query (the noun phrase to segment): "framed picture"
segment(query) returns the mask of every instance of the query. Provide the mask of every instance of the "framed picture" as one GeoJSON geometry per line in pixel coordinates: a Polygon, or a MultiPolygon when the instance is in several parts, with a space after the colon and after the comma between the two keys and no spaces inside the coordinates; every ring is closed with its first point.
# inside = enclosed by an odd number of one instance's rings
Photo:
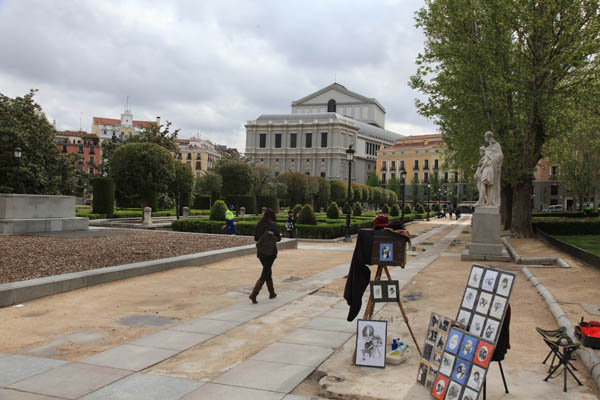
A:
{"type": "Polygon", "coordinates": [[[505,274],[504,273],[500,275],[498,287],[496,291],[497,294],[506,297],[510,296],[509,295],[511,290],[514,277],[513,275],[505,274]]]}
{"type": "Polygon", "coordinates": [[[433,355],[432,356],[431,365],[430,365],[432,370],[438,371],[441,364],[442,358],[442,353],[440,352],[434,351],[433,355]]]}
{"type": "Polygon", "coordinates": [[[446,392],[449,380],[449,379],[439,374],[438,374],[435,381],[434,382],[431,394],[433,394],[431,395],[439,400],[443,400],[446,392]]]}
{"type": "Polygon", "coordinates": [[[423,362],[421,362],[418,372],[417,377],[417,381],[422,384],[425,385],[428,374],[428,371],[429,367],[427,363],[423,362]]]}
{"type": "Polygon", "coordinates": [[[486,370],[475,365],[473,365],[469,378],[467,382],[467,385],[478,392],[480,390],[484,380],[485,376],[486,370]]]}
{"type": "Polygon", "coordinates": [[[478,339],[467,335],[465,335],[460,349],[459,356],[469,361],[472,360],[478,345],[478,339]]]}
{"type": "Polygon", "coordinates": [[[397,235],[388,231],[382,230],[373,232],[373,243],[371,253],[370,265],[377,265],[400,266],[404,267],[405,263],[406,243],[406,238],[397,235]]]}
{"type": "Polygon", "coordinates": [[[457,319],[457,322],[461,324],[465,327],[467,327],[469,324],[471,316],[471,312],[468,311],[463,309],[460,309],[457,319]]]}
{"type": "Polygon", "coordinates": [[[429,341],[435,343],[437,340],[438,335],[438,331],[433,329],[430,329],[427,334],[426,341],[429,341]]]}
{"type": "Polygon", "coordinates": [[[381,302],[399,302],[399,281],[395,280],[382,280],[380,281],[370,281],[371,293],[374,303],[381,302]]]}
{"type": "Polygon", "coordinates": [[[482,336],[482,334],[484,327],[485,321],[485,317],[479,314],[475,314],[473,317],[469,330],[469,332],[477,336],[482,336]]]}
{"type": "Polygon", "coordinates": [[[448,338],[446,346],[446,351],[451,352],[449,353],[455,354],[458,352],[459,348],[462,338],[463,334],[460,332],[454,329],[452,329],[448,337],[448,338]]]}
{"type": "Polygon", "coordinates": [[[446,337],[445,335],[439,334],[435,346],[435,350],[440,352],[443,351],[445,345],[446,337]]]}
{"type": "Polygon", "coordinates": [[[440,330],[447,333],[450,327],[450,319],[448,318],[443,318],[440,322],[440,330]]]}
{"type": "Polygon", "coordinates": [[[385,364],[387,329],[387,321],[363,320],[357,320],[357,329],[355,355],[355,365],[362,366],[384,368],[385,364]]]}
{"type": "Polygon", "coordinates": [[[480,341],[475,351],[473,362],[483,368],[487,368],[489,364],[493,354],[493,345],[484,341],[480,341]]]}
{"type": "Polygon", "coordinates": [[[430,368],[425,385],[428,390],[430,390],[433,388],[433,384],[435,380],[436,375],[436,371],[435,371],[431,368],[430,368]]]}
{"type": "Polygon", "coordinates": [[[483,267],[475,266],[473,266],[471,270],[471,274],[470,274],[468,282],[468,286],[470,286],[476,289],[480,287],[481,277],[482,279],[484,269],[483,267]]]}
{"type": "Polygon", "coordinates": [[[453,372],[452,377],[453,380],[461,384],[461,385],[465,383],[471,365],[468,361],[464,360],[459,357],[456,362],[453,372]]]}
{"type": "Polygon", "coordinates": [[[490,293],[486,293],[482,292],[479,296],[477,303],[476,312],[483,314],[487,314],[490,307],[490,304],[492,300],[492,294],[490,293]]]}
{"type": "Polygon", "coordinates": [[[484,290],[491,292],[494,290],[495,285],[497,276],[498,276],[498,271],[490,269],[487,269],[484,276],[481,288],[484,290]]]}
{"type": "Polygon", "coordinates": [[[439,326],[440,316],[434,313],[432,313],[430,317],[430,323],[429,325],[430,329],[438,329],[439,326]]]}
{"type": "Polygon", "coordinates": [[[465,388],[463,395],[461,399],[462,400],[476,400],[478,396],[479,393],[472,390],[468,388],[465,388]]]}
{"type": "Polygon", "coordinates": [[[494,320],[490,318],[488,318],[486,322],[485,328],[484,328],[482,337],[487,340],[494,342],[496,341],[496,337],[499,329],[499,322],[494,320]]]}
{"type": "Polygon", "coordinates": [[[445,399],[448,400],[458,400],[462,387],[461,385],[456,382],[452,381],[450,381],[445,399]]]}
{"type": "Polygon", "coordinates": [[[424,348],[423,349],[422,359],[426,361],[430,361],[433,350],[433,346],[431,343],[427,343],[426,341],[424,348]]]}
{"type": "Polygon", "coordinates": [[[465,291],[461,307],[470,310],[472,310],[478,293],[476,289],[468,288],[465,291]]]}
{"type": "Polygon", "coordinates": [[[501,296],[496,295],[494,297],[490,307],[489,314],[490,316],[499,320],[501,319],[504,314],[504,313],[506,306],[506,298],[501,296]]]}
{"type": "Polygon", "coordinates": [[[439,370],[440,373],[446,375],[446,376],[450,376],[452,372],[454,364],[455,358],[455,356],[449,353],[445,352],[444,354],[443,352],[441,364],[439,370]]]}

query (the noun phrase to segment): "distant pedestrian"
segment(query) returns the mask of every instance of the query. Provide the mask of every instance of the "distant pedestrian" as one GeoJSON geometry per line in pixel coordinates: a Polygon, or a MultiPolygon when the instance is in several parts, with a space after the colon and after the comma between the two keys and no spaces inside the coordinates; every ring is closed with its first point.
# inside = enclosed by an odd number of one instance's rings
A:
{"type": "Polygon", "coordinates": [[[285,224],[285,227],[289,238],[295,238],[295,227],[296,229],[295,223],[295,219],[292,208],[288,212],[288,218],[285,224]]]}
{"type": "Polygon", "coordinates": [[[584,207],[584,210],[586,217],[591,217],[592,211],[593,210],[591,205],[590,204],[586,204],[584,207]]]}
{"type": "Polygon", "coordinates": [[[254,238],[256,242],[257,251],[257,255],[263,267],[262,272],[249,298],[254,303],[258,303],[256,298],[265,282],[266,282],[269,293],[269,298],[271,299],[277,296],[274,290],[272,278],[272,266],[277,256],[277,248],[276,243],[282,239],[276,221],[276,213],[268,207],[262,218],[256,226],[254,238]]]}
{"type": "Polygon", "coordinates": [[[227,234],[234,235],[236,234],[235,217],[233,211],[236,207],[232,204],[230,204],[228,210],[227,210],[225,215],[226,223],[226,228],[225,233],[227,234]]]}

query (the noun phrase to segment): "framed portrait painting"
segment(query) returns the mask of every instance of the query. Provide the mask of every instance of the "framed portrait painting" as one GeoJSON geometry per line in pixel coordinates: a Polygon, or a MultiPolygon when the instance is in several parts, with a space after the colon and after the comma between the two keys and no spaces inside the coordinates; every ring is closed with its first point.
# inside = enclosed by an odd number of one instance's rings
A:
{"type": "Polygon", "coordinates": [[[355,365],[360,366],[384,368],[385,364],[387,329],[387,321],[365,320],[358,319],[357,324],[357,329],[355,355],[355,365]]]}

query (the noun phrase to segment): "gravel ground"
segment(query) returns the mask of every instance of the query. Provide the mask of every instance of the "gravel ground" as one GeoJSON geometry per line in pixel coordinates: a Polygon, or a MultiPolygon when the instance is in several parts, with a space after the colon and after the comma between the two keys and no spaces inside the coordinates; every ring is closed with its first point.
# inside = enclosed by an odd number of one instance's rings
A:
{"type": "Polygon", "coordinates": [[[106,236],[82,237],[69,237],[28,236],[20,235],[0,237],[0,283],[6,283],[118,265],[176,256],[232,247],[253,244],[253,238],[249,237],[203,234],[184,234],[168,232],[145,231],[105,230],[106,236]]]}

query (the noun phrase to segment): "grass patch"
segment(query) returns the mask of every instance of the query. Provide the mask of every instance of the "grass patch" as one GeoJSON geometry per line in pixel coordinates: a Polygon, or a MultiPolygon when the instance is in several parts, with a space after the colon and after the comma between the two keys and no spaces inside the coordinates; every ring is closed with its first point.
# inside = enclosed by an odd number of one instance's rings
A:
{"type": "Polygon", "coordinates": [[[598,256],[600,256],[600,235],[552,235],[557,238],[557,239],[572,245],[585,250],[598,256]]]}

